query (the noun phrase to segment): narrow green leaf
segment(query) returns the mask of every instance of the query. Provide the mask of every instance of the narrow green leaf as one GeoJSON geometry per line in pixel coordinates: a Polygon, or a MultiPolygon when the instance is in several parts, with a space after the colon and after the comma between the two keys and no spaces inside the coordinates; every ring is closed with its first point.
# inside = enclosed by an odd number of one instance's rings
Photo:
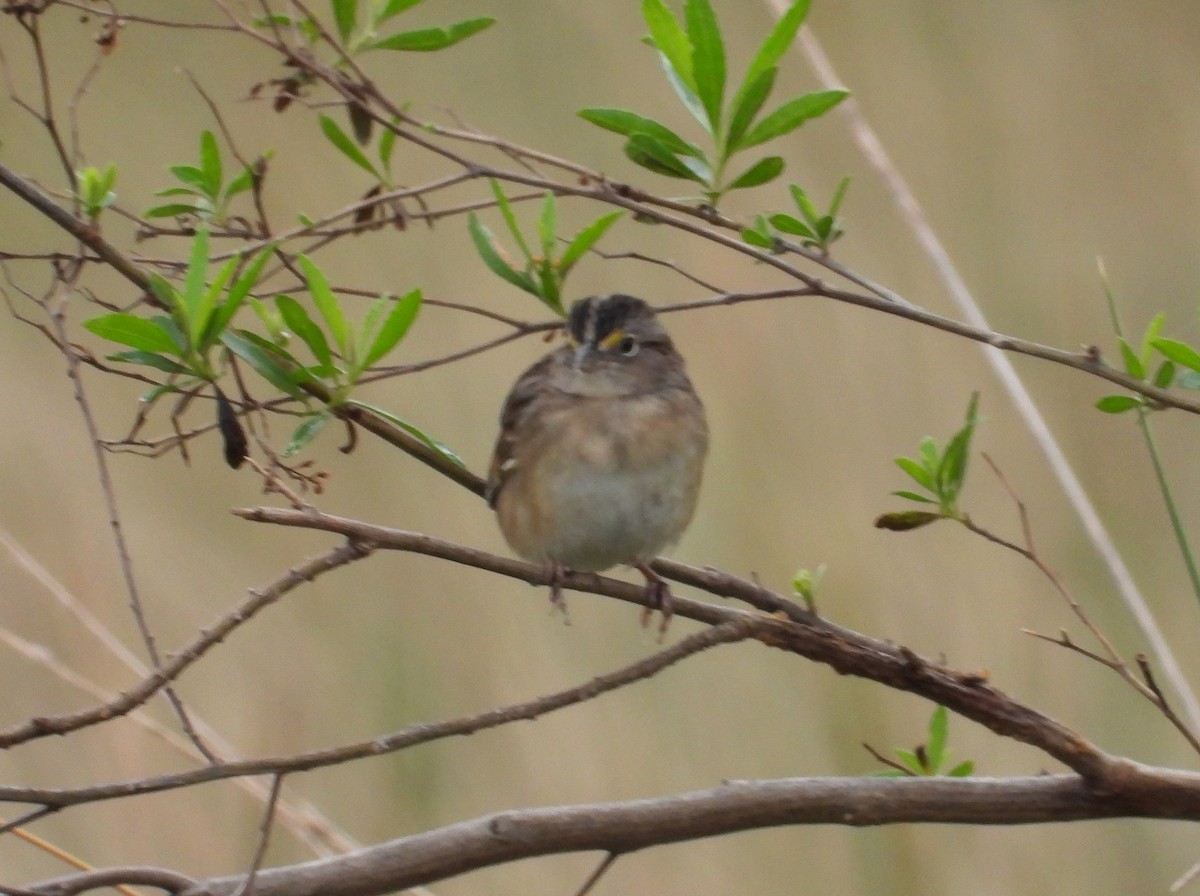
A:
{"type": "Polygon", "coordinates": [[[892,495],[916,502],[930,504],[936,504],[937,502],[927,497],[908,490],[899,490],[889,493],[892,495]]]}
{"type": "Polygon", "coordinates": [[[363,363],[364,368],[369,368],[386,355],[404,338],[420,310],[422,299],[421,290],[413,290],[395,301],[392,308],[367,354],[363,363]]]}
{"type": "Polygon", "coordinates": [[[1143,338],[1141,352],[1140,356],[1144,364],[1148,365],[1150,361],[1150,357],[1152,349],[1152,342],[1160,336],[1165,326],[1165,314],[1160,312],[1149,323],[1143,338]]]}
{"type": "Polygon", "coordinates": [[[378,172],[353,139],[348,136],[333,119],[323,113],[319,118],[320,127],[330,143],[347,157],[351,161],[372,175],[376,180],[381,179],[378,172]]]}
{"type": "Polygon", "coordinates": [[[225,298],[211,318],[202,341],[206,346],[215,343],[217,337],[228,325],[236,313],[244,303],[251,290],[257,285],[262,269],[274,250],[273,245],[260,250],[233,284],[225,298]]]}
{"type": "Polygon", "coordinates": [[[158,218],[173,217],[190,214],[200,214],[209,210],[195,205],[176,203],[152,207],[145,212],[144,216],[148,218],[158,218]]]}
{"type": "Polygon", "coordinates": [[[662,0],[643,0],[642,13],[656,47],[681,81],[693,94],[697,93],[692,67],[693,48],[687,35],[675,17],[662,0]]]}
{"type": "Polygon", "coordinates": [[[777,68],[771,66],[749,82],[735,95],[731,109],[731,117],[725,142],[727,147],[736,147],[771,93],[777,73],[777,68]]]}
{"type": "Polygon", "coordinates": [[[703,157],[703,150],[685,140],[665,125],[627,110],[612,108],[589,108],[578,111],[577,115],[598,126],[622,135],[629,136],[635,133],[644,133],[656,139],[674,153],[698,158],[703,157]]]}
{"type": "Polygon", "coordinates": [[[113,342],[151,353],[162,353],[179,356],[180,351],[172,337],[160,326],[154,322],[129,313],[117,312],[89,319],[83,323],[84,328],[95,335],[113,342]]]}
{"type": "Polygon", "coordinates": [[[836,218],[849,187],[852,180],[852,176],[846,175],[839,182],[830,205],[829,214],[831,217],[836,218]]]}
{"type": "Polygon", "coordinates": [[[775,179],[783,172],[785,165],[783,158],[776,156],[769,156],[760,160],[745,171],[729,184],[728,189],[742,189],[762,185],[775,179]]]}
{"type": "Polygon", "coordinates": [[[210,196],[214,195],[208,188],[206,175],[200,168],[190,165],[175,165],[169,167],[169,171],[179,180],[199,191],[210,196]]]}
{"type": "Polygon", "coordinates": [[[183,316],[184,329],[191,345],[195,346],[207,320],[205,282],[207,273],[209,245],[209,233],[207,227],[199,227],[194,235],[192,249],[181,295],[180,309],[183,316]]]}
{"type": "Polygon", "coordinates": [[[424,0],[388,0],[377,15],[376,22],[381,23],[419,4],[424,0]]]}
{"type": "Polygon", "coordinates": [[[974,771],[975,765],[974,761],[970,760],[966,760],[959,763],[946,774],[950,777],[967,777],[972,775],[974,771]]]}
{"type": "Polygon", "coordinates": [[[215,137],[211,131],[206,129],[201,131],[200,146],[201,171],[203,175],[205,192],[212,197],[216,197],[220,193],[223,175],[219,149],[215,137]]]}
{"type": "Polygon", "coordinates": [[[295,429],[289,442],[283,452],[285,457],[291,457],[298,453],[312,441],[325,427],[333,418],[333,414],[327,409],[323,409],[311,416],[304,419],[295,429]]]}
{"type": "Polygon", "coordinates": [[[1096,408],[1104,413],[1119,414],[1144,405],[1144,400],[1139,397],[1124,395],[1110,395],[1102,398],[1096,402],[1096,408]]]}
{"type": "Polygon", "coordinates": [[[283,321],[287,328],[307,346],[318,363],[320,369],[325,376],[332,376],[335,368],[333,356],[324,334],[308,314],[302,305],[291,296],[281,294],[275,297],[276,304],[283,321]]]}
{"type": "Polygon", "coordinates": [[[791,132],[809,120],[819,116],[841,102],[849,93],[844,90],[831,90],[808,94],[788,102],[766,116],[738,142],[735,149],[746,149],[791,132]]]}
{"type": "Polygon", "coordinates": [[[1157,370],[1153,379],[1153,383],[1156,387],[1166,389],[1173,385],[1176,375],[1176,367],[1173,361],[1167,360],[1162,363],[1157,370]]]}
{"type": "Polygon", "coordinates": [[[539,297],[548,308],[558,316],[565,316],[561,298],[561,278],[557,268],[549,258],[544,258],[536,266],[535,270],[540,286],[539,297]]]}
{"type": "Polygon", "coordinates": [[[346,404],[359,406],[377,414],[416,438],[428,447],[442,455],[456,465],[465,468],[466,464],[460,456],[442,442],[431,437],[415,426],[376,406],[356,400],[348,400],[346,404]]]}
{"type": "Polygon", "coordinates": [[[918,775],[925,775],[926,768],[917,755],[912,751],[901,749],[895,749],[894,753],[908,769],[918,775]]]}
{"type": "Polygon", "coordinates": [[[932,713],[928,727],[927,757],[930,768],[937,772],[944,760],[948,734],[948,713],[944,706],[938,705],[932,713]]]}
{"type": "Polygon", "coordinates": [[[358,0],[331,0],[338,34],[343,44],[347,43],[354,29],[358,0]]]}
{"type": "Polygon", "coordinates": [[[262,341],[256,341],[253,334],[243,331],[228,330],[221,334],[220,340],[233,354],[242,359],[273,386],[291,397],[302,400],[307,397],[297,384],[300,372],[289,370],[285,363],[280,360],[281,350],[262,341]]]}
{"type": "Polygon", "coordinates": [[[369,45],[371,49],[426,52],[441,50],[454,45],[484,30],[495,23],[495,18],[482,17],[459,22],[445,28],[433,28],[402,32],[374,41],[369,45]]]}
{"type": "Polygon", "coordinates": [[[927,436],[922,438],[919,444],[920,455],[925,467],[932,476],[941,464],[941,456],[936,444],[932,437],[927,436]]]}
{"type": "Polygon", "coordinates": [[[1119,339],[1119,347],[1125,366],[1126,372],[1136,379],[1141,380],[1145,378],[1146,374],[1146,366],[1124,337],[1119,338],[1119,339]]]}
{"type": "Polygon", "coordinates": [[[578,233],[566,248],[561,259],[558,264],[560,275],[565,278],[574,265],[598,242],[612,225],[622,216],[623,212],[618,211],[602,215],[578,233]]]}
{"type": "Polygon", "coordinates": [[[820,217],[819,213],[810,198],[804,190],[796,184],[790,184],[789,191],[797,208],[810,225],[814,224],[820,217]]]}
{"type": "Polygon", "coordinates": [[[934,490],[934,482],[930,471],[923,465],[908,457],[897,457],[893,461],[918,484],[932,493],[934,490]]]}
{"type": "Polygon", "coordinates": [[[775,67],[792,43],[807,14],[810,3],[809,0],[797,0],[778,21],[772,31],[764,41],[748,68],[743,84],[747,85],[762,75],[767,70],[775,67]]]}
{"type": "Polygon", "coordinates": [[[496,199],[498,207],[508,229],[518,246],[522,254],[528,262],[533,262],[533,254],[525,240],[518,223],[514,212],[500,182],[494,178],[489,180],[489,184],[496,199]]]}
{"type": "Polygon", "coordinates": [[[711,133],[711,125],[706,111],[694,88],[682,79],[669,59],[664,54],[659,53],[660,64],[672,88],[681,102],[703,128],[711,133]]]}
{"type": "Polygon", "coordinates": [[[380,161],[385,171],[390,173],[391,167],[391,158],[394,150],[396,139],[396,132],[389,128],[385,128],[380,138],[378,149],[378,153],[380,161]]]}
{"type": "Polygon", "coordinates": [[[147,351],[132,350],[118,353],[107,356],[107,360],[145,365],[170,374],[188,374],[188,369],[175,361],[161,354],[147,351]]]}
{"type": "Polygon", "coordinates": [[[817,234],[805,224],[793,216],[785,214],[770,215],[770,223],[780,232],[804,237],[814,240],[818,239],[817,234]]]}
{"type": "Polygon", "coordinates": [[[557,211],[555,198],[553,192],[546,192],[537,225],[541,246],[541,257],[548,262],[552,257],[556,242],[557,211]]]}
{"type": "Polygon", "coordinates": [[[1163,337],[1150,339],[1150,345],[1168,359],[1192,370],[1200,371],[1200,354],[1195,349],[1183,342],[1163,337]]]}
{"type": "Polygon", "coordinates": [[[540,297],[540,293],[536,285],[528,275],[515,269],[501,255],[497,249],[492,235],[489,229],[481,223],[475,213],[470,213],[468,217],[468,229],[478,253],[485,264],[493,273],[510,283],[527,292],[540,297]]]}
{"type": "Polygon", "coordinates": [[[742,229],[741,236],[744,242],[765,249],[772,249],[774,246],[774,242],[770,236],[766,236],[752,228],[747,227],[742,229]]]}
{"type": "Polygon", "coordinates": [[[206,348],[206,336],[211,330],[211,323],[226,284],[231,277],[238,261],[235,257],[223,265],[205,291],[201,302],[195,311],[195,321],[194,344],[199,352],[206,348]]]}
{"type": "Polygon", "coordinates": [[[943,494],[952,499],[959,493],[964,482],[970,454],[970,445],[974,430],[978,421],[977,412],[979,393],[975,391],[970,400],[964,426],[950,439],[937,472],[937,482],[942,486],[943,494]]]}
{"type": "Polygon", "coordinates": [[[705,183],[705,181],[660,142],[647,134],[636,133],[627,140],[624,149],[625,153],[633,162],[658,174],[705,183]]]}
{"type": "Polygon", "coordinates": [[[692,46],[692,69],[696,93],[704,107],[709,124],[710,133],[717,134],[720,130],[725,87],[726,71],[725,53],[718,21],[708,0],[688,0],[685,4],[685,17],[688,39],[692,46]]]}
{"type": "Polygon", "coordinates": [[[226,201],[240,194],[248,191],[253,187],[254,181],[254,173],[250,167],[244,167],[240,173],[234,177],[226,187],[223,194],[226,201]]]}
{"type": "Polygon", "coordinates": [[[312,260],[305,255],[299,255],[298,260],[313,300],[324,321],[335,344],[344,357],[350,352],[349,328],[339,302],[329,286],[328,282],[323,273],[312,260]]]}

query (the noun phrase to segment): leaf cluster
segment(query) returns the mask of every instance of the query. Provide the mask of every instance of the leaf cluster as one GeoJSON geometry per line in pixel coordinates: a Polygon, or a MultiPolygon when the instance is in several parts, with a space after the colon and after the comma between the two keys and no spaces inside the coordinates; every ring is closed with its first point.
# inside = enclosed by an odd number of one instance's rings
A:
{"type": "Polygon", "coordinates": [[[537,253],[533,250],[521,231],[511,204],[499,183],[491,179],[491,188],[507,230],[521,253],[522,263],[520,267],[513,263],[490,230],[474,212],[468,217],[468,228],[476,250],[488,268],[502,279],[536,297],[558,316],[565,316],[562,293],[566,277],[582,257],[596,244],[623,213],[618,211],[604,214],[593,221],[568,240],[560,240],[557,234],[557,201],[552,193],[545,194],[537,224],[537,253]],[[560,244],[566,242],[561,255],[557,254],[560,244]]]}
{"type": "Polygon", "coordinates": [[[921,439],[917,458],[899,457],[894,461],[922,491],[903,490],[893,491],[893,495],[921,504],[937,506],[935,511],[907,511],[885,514],[876,520],[876,527],[899,531],[914,529],[940,519],[964,520],[965,516],[958,507],[958,498],[965,483],[971,440],[978,422],[977,409],[979,396],[978,392],[972,394],[967,410],[965,423],[948,441],[944,449],[940,449],[932,437],[921,439]]]}
{"type": "Polygon", "coordinates": [[[945,707],[939,705],[934,710],[929,721],[927,741],[911,750],[898,748],[893,751],[903,769],[889,769],[877,773],[881,777],[926,776],[968,777],[974,773],[975,761],[965,760],[944,771],[950,760],[948,748],[948,713],[945,707]]]}
{"type": "Polygon", "coordinates": [[[742,237],[747,243],[774,251],[777,246],[777,234],[800,237],[800,241],[803,246],[827,253],[831,245],[845,233],[838,215],[850,182],[850,177],[846,176],[839,182],[827,212],[820,213],[807,193],[796,184],[789,185],[789,190],[801,218],[781,212],[770,216],[756,215],[753,225],[742,230],[742,237]]]}
{"type": "Polygon", "coordinates": [[[727,102],[727,65],[724,44],[717,18],[708,0],[686,0],[682,24],[662,0],[643,0],[642,12],[650,33],[647,42],[657,50],[666,77],[683,105],[707,132],[711,146],[709,152],[690,142],[663,123],[628,110],[613,108],[587,108],[578,113],[585,120],[626,137],[625,154],[635,163],[655,173],[697,182],[707,203],[715,206],[728,191],[762,185],[776,179],[785,169],[784,159],[776,154],[762,157],[731,177],[726,170],[734,156],[789,133],[837,105],[849,94],[841,89],[802,94],[761,115],[774,87],[779,63],[806,17],[810,0],[799,0],[783,15],[757,51],[731,100],[727,102]]]}
{"type": "Polygon", "coordinates": [[[104,208],[110,207],[116,200],[116,194],[113,190],[118,174],[115,164],[110,163],[103,170],[89,166],[76,172],[76,195],[82,205],[84,213],[94,223],[104,208]]]}
{"type": "MultiPolygon", "coordinates": [[[[1200,351],[1182,341],[1162,336],[1166,317],[1160,313],[1153,318],[1147,327],[1137,350],[1122,336],[1118,337],[1119,348],[1126,373],[1138,380],[1151,382],[1156,387],[1165,389],[1175,385],[1192,389],[1200,389],[1200,351]],[[1156,362],[1156,353],[1162,357],[1156,362]]],[[[1155,404],[1143,395],[1113,394],[1097,400],[1096,407],[1106,413],[1117,414],[1136,409],[1153,411],[1155,404]]]]}
{"type": "Polygon", "coordinates": [[[257,175],[252,167],[244,166],[227,184],[224,180],[224,172],[220,151],[215,137],[210,130],[204,129],[200,136],[199,165],[179,164],[170,166],[169,170],[181,184],[157,191],[156,196],[173,198],[170,202],[152,207],[145,212],[146,218],[160,218],[194,214],[201,219],[223,224],[228,218],[230,203],[235,197],[252,189],[257,175]]]}

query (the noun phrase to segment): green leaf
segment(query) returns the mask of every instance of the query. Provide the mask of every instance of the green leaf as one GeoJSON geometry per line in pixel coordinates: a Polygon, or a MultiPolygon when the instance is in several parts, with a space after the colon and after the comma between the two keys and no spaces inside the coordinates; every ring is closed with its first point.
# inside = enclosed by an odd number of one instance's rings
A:
{"type": "Polygon", "coordinates": [[[190,345],[196,345],[207,319],[206,307],[207,303],[205,284],[208,264],[209,236],[207,227],[199,227],[195,233],[179,306],[183,319],[184,328],[190,345]]]}
{"type": "Polygon", "coordinates": [[[950,777],[967,777],[973,774],[975,766],[974,760],[966,760],[959,763],[950,770],[946,775],[950,777]]]}
{"type": "Polygon", "coordinates": [[[394,150],[396,139],[396,132],[389,128],[385,128],[380,138],[378,149],[379,158],[384,170],[390,173],[391,163],[391,158],[394,150]]]}
{"type": "Polygon", "coordinates": [[[815,225],[820,216],[814,204],[804,190],[796,184],[790,184],[789,191],[798,209],[805,219],[811,225],[815,225]]]}
{"type": "Polygon", "coordinates": [[[936,480],[940,488],[939,494],[952,500],[959,492],[964,482],[968,464],[970,444],[974,430],[978,422],[977,413],[979,393],[975,391],[970,399],[965,424],[949,441],[938,468],[936,480]]]}
{"type": "Polygon", "coordinates": [[[1141,358],[1144,364],[1149,364],[1150,356],[1152,349],[1152,342],[1160,336],[1165,326],[1165,313],[1158,313],[1149,323],[1143,338],[1141,350],[1141,358]]]}
{"type": "Polygon", "coordinates": [[[512,267],[500,254],[496,247],[493,236],[488,228],[480,222],[477,215],[473,212],[468,215],[468,229],[479,255],[489,269],[499,277],[527,292],[540,297],[540,293],[535,283],[527,274],[512,267]]]}
{"type": "Polygon", "coordinates": [[[128,313],[116,312],[87,320],[83,324],[84,328],[101,338],[147,352],[180,356],[180,350],[169,333],[157,323],[128,313]]]}
{"type": "MultiPolygon", "coordinates": [[[[747,71],[743,84],[748,85],[769,69],[774,68],[792,43],[798,30],[805,18],[810,4],[809,0],[797,0],[778,21],[771,32],[758,50],[747,71]]],[[[743,85],[743,91],[748,89],[743,85]]]]}
{"type": "Polygon", "coordinates": [[[525,240],[509,201],[499,181],[493,178],[489,178],[489,185],[492,191],[507,228],[517,244],[522,254],[528,262],[533,262],[533,254],[525,240]]]}
{"type": "Polygon", "coordinates": [[[1174,382],[1176,375],[1176,367],[1173,361],[1167,360],[1162,363],[1157,370],[1153,379],[1153,383],[1156,387],[1165,389],[1170,387],[1174,382]]]}
{"type": "Polygon", "coordinates": [[[891,495],[907,499],[916,502],[930,504],[936,504],[937,502],[930,498],[908,490],[897,490],[890,493],[891,495]]]}
{"type": "Polygon", "coordinates": [[[343,312],[323,273],[312,260],[305,255],[299,255],[298,261],[306,280],[310,294],[334,341],[343,356],[348,355],[350,350],[349,329],[343,312]]]}
{"type": "Polygon", "coordinates": [[[327,409],[323,409],[312,416],[308,417],[298,425],[283,452],[285,457],[290,457],[295,455],[311,442],[333,418],[333,414],[327,409]]]}
{"type": "Polygon", "coordinates": [[[653,172],[663,175],[705,183],[707,182],[689,167],[663,144],[648,134],[636,133],[629,138],[624,147],[625,154],[635,163],[653,172]]]}
{"type": "Polygon", "coordinates": [[[537,224],[541,247],[541,257],[548,262],[552,257],[556,242],[557,211],[555,198],[553,192],[547,192],[544,198],[542,209],[537,224]]]}
{"type": "Polygon", "coordinates": [[[688,0],[685,4],[685,16],[688,39],[692,46],[692,69],[696,93],[704,107],[709,124],[710,133],[717,134],[720,129],[726,74],[725,53],[718,21],[708,0],[688,0]]]}
{"type": "Polygon", "coordinates": [[[928,728],[927,754],[929,767],[936,772],[944,762],[948,731],[948,713],[944,706],[938,705],[931,716],[928,728]]]}
{"type": "Polygon", "coordinates": [[[920,441],[919,446],[920,456],[925,467],[931,475],[937,470],[941,463],[941,456],[935,442],[932,437],[926,436],[920,441]]]}
{"type": "Polygon", "coordinates": [[[711,132],[711,126],[704,106],[692,86],[685,82],[665,55],[659,53],[660,63],[671,87],[685,107],[705,130],[711,132]]]}
{"type": "Polygon", "coordinates": [[[775,179],[783,172],[785,165],[783,158],[776,156],[770,156],[760,160],[745,171],[729,184],[728,189],[742,189],[762,185],[775,179]]]}
{"type": "Polygon", "coordinates": [[[217,275],[205,291],[201,302],[196,310],[194,344],[198,351],[203,351],[213,343],[205,338],[212,332],[212,320],[217,309],[220,297],[238,262],[237,258],[232,258],[219,270],[217,275]]]}
{"type": "Polygon", "coordinates": [[[377,14],[375,21],[380,24],[389,19],[419,4],[424,0],[389,0],[377,14]]]}
{"type": "Polygon", "coordinates": [[[914,752],[903,749],[896,749],[894,753],[908,769],[918,775],[925,775],[927,770],[925,766],[914,752]]]}
{"type": "Polygon", "coordinates": [[[308,314],[302,305],[291,296],[280,294],[275,299],[277,307],[284,323],[289,330],[306,344],[318,363],[322,376],[332,376],[335,370],[333,357],[324,334],[308,314]]]}
{"type": "Polygon", "coordinates": [[[298,386],[297,373],[290,370],[280,360],[281,350],[274,346],[254,338],[254,334],[243,331],[226,331],[220,335],[220,341],[235,355],[245,361],[260,375],[279,390],[292,397],[303,400],[307,396],[298,386]]]}
{"type": "Polygon", "coordinates": [[[560,275],[565,278],[574,265],[600,240],[607,231],[624,213],[619,211],[606,214],[598,218],[578,233],[567,247],[558,265],[560,275]]]}
{"type": "Polygon", "coordinates": [[[834,218],[838,215],[842,203],[852,180],[852,176],[846,175],[839,182],[830,205],[829,213],[830,217],[834,218]]]}
{"type": "Polygon", "coordinates": [[[770,215],[770,222],[776,229],[784,233],[801,236],[814,240],[819,238],[813,230],[793,216],[785,214],[770,215]]]}
{"type": "Polygon", "coordinates": [[[768,230],[766,219],[763,215],[756,215],[754,219],[754,226],[742,228],[741,235],[743,240],[751,245],[770,250],[775,250],[775,239],[768,230]]]}
{"type": "Polygon", "coordinates": [[[1096,408],[1104,413],[1117,414],[1144,406],[1144,400],[1139,397],[1124,395],[1110,395],[1102,398],[1096,402],[1096,408]]]}
{"type": "Polygon", "coordinates": [[[688,142],[665,125],[627,110],[612,108],[586,108],[577,113],[581,118],[607,130],[627,136],[637,133],[644,133],[656,139],[674,153],[696,157],[703,157],[703,151],[698,147],[688,142]]]}
{"type": "Polygon", "coordinates": [[[351,161],[369,173],[378,180],[381,176],[353,139],[348,136],[333,119],[323,113],[319,118],[320,127],[328,140],[351,161]]]}
{"type": "Polygon", "coordinates": [[[355,24],[358,0],[331,0],[338,34],[343,44],[347,43],[353,31],[355,24]]]}
{"type": "Polygon", "coordinates": [[[1134,351],[1125,338],[1121,337],[1119,340],[1119,347],[1125,366],[1126,371],[1130,376],[1140,380],[1144,379],[1146,375],[1146,369],[1145,365],[1141,359],[1134,351]]]}
{"type": "Polygon", "coordinates": [[[648,27],[655,46],[683,84],[695,95],[697,90],[692,68],[693,48],[688,36],[662,0],[643,0],[642,13],[648,27]]]}
{"type": "Polygon", "coordinates": [[[194,205],[177,203],[173,203],[152,207],[145,212],[144,216],[148,218],[157,218],[174,217],[189,214],[201,214],[209,209],[194,205]]]}
{"type": "Polygon", "coordinates": [[[224,191],[224,199],[227,201],[235,196],[252,189],[254,182],[254,173],[252,169],[248,167],[244,167],[240,173],[234,177],[226,187],[224,191]]]}
{"type": "Polygon", "coordinates": [[[206,129],[201,132],[200,143],[200,151],[201,169],[204,180],[204,189],[207,194],[214,198],[219,195],[223,178],[222,167],[219,150],[215,137],[211,131],[206,129]]]}
{"type": "Polygon", "coordinates": [[[216,196],[208,187],[207,178],[204,172],[200,168],[190,165],[175,165],[169,167],[169,171],[179,180],[189,185],[201,193],[210,196],[216,196]]]}
{"type": "Polygon", "coordinates": [[[363,368],[369,368],[393,349],[408,332],[421,307],[422,295],[419,289],[410,292],[396,300],[367,354],[363,364],[363,368]]]}
{"type": "Polygon", "coordinates": [[[134,350],[117,353],[107,356],[107,360],[145,365],[170,374],[188,374],[188,369],[175,361],[159,353],[134,350]]]}
{"type": "Polygon", "coordinates": [[[728,147],[737,146],[765,102],[773,88],[777,72],[776,67],[771,67],[761,72],[754,80],[749,82],[736,94],[732,104],[731,115],[726,141],[728,147]]]}
{"type": "Polygon", "coordinates": [[[443,443],[431,437],[415,426],[376,406],[356,400],[348,400],[346,404],[361,407],[370,411],[387,420],[416,438],[421,442],[458,466],[466,468],[466,464],[460,456],[443,443]]]}
{"type": "Polygon", "coordinates": [[[1170,360],[1190,369],[1200,371],[1200,354],[1195,349],[1183,342],[1163,337],[1150,339],[1150,345],[1170,360]]]}
{"type": "Polygon", "coordinates": [[[931,472],[923,465],[914,460],[907,457],[897,457],[893,461],[915,481],[930,492],[934,492],[934,483],[931,472]]]}
{"type": "Polygon", "coordinates": [[[495,18],[483,17],[459,22],[445,28],[433,28],[398,33],[375,41],[369,45],[371,49],[379,49],[426,52],[440,50],[451,46],[495,24],[495,18]]]}
{"type": "Polygon", "coordinates": [[[842,101],[849,93],[844,90],[830,90],[808,94],[788,102],[763,118],[757,125],[736,144],[735,149],[746,149],[791,132],[809,120],[819,116],[842,101]]]}
{"type": "Polygon", "coordinates": [[[274,244],[264,248],[253,258],[242,273],[235,281],[225,299],[212,316],[206,329],[202,342],[207,345],[213,344],[218,336],[228,325],[237,311],[241,308],[252,289],[257,285],[262,269],[274,250],[274,244]]]}

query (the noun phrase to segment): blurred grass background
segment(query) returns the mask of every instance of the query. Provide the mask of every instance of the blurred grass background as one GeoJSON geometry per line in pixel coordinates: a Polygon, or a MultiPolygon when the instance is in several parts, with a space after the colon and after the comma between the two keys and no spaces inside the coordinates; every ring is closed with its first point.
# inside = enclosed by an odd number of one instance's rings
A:
{"type": "MultiPolygon", "coordinates": [[[[989,675],[996,684],[1113,750],[1150,763],[1195,764],[1169,726],[1100,667],[1022,635],[1021,628],[1080,633],[1049,585],[1018,559],[946,525],[899,536],[870,527],[904,482],[890,458],[956,429],[972,389],[981,391],[985,422],[977,437],[1028,502],[1040,549],[1127,656],[1144,646],[1041,458],[971,343],[827,300],[792,300],[674,315],[667,320],[709,409],[714,445],[700,512],[673,556],[787,587],[795,568],[828,563],[821,610],[835,621],[989,675]]],[[[1095,258],[1103,257],[1132,332],[1163,309],[1171,336],[1194,341],[1200,265],[1200,10],[1192,0],[1150,0],[1135,7],[1077,2],[817,2],[808,20],[917,195],[997,330],[1069,349],[1094,343],[1113,354],[1095,258]]],[[[875,769],[861,742],[886,750],[921,741],[930,706],[752,645],[711,651],[653,680],[534,722],[287,781],[354,837],[371,843],[505,808],[668,794],[733,778],[865,774],[875,769]]],[[[544,591],[423,558],[380,554],[295,592],[235,635],[179,683],[184,700],[250,757],[344,742],[543,694],[629,662],[656,648],[628,606],[571,594],[572,626],[549,614],[544,591]]],[[[1009,829],[918,826],[873,830],[794,827],[653,850],[619,861],[597,892],[897,894],[1117,894],[1162,892],[1200,853],[1186,825],[1125,821],[1009,829]]],[[[368,57],[367,68],[385,91],[433,119],[450,117],[668,194],[682,188],[632,169],[616,139],[574,117],[581,106],[620,105],[688,128],[641,37],[640,4],[438,2],[404,15],[406,28],[494,13],[498,27],[445,54],[368,57]]],[[[218,103],[245,156],[275,149],[266,195],[277,227],[342,206],[370,185],[321,138],[311,115],[243,101],[252,85],[283,73],[247,41],[214,32],[128,27],[76,109],[87,163],[119,165],[120,204],[141,211],[169,181],[166,165],[195,161],[198,131],[214,121],[180,69],[190,70],[218,103]]],[[[137,646],[91,455],[62,361],[39,334],[11,319],[1,330],[0,526],[130,645],[137,646]]],[[[213,440],[193,446],[193,461],[110,458],[150,620],[164,649],[178,645],[256,586],[332,543],[320,535],[250,525],[227,510],[263,500],[253,473],[228,471],[213,440]]],[[[1015,360],[1194,677],[1200,623],[1132,422],[1093,411],[1104,384],[1066,369],[1015,360]]],[[[251,860],[261,807],[225,784],[81,809],[41,822],[36,830],[98,865],[148,863],[202,875],[237,872],[251,860]]],[[[782,141],[789,175],[823,202],[843,174],[854,174],[838,258],[917,303],[955,315],[925,259],[834,113],[782,141]]],[[[483,503],[370,438],[344,457],[331,430],[309,452],[333,477],[321,508],[504,552],[504,545],[483,503]]],[[[320,259],[334,282],[478,304],[518,317],[541,318],[533,300],[496,280],[472,254],[461,219],[343,241],[320,259]]],[[[531,338],[464,362],[374,386],[365,397],[424,427],[483,470],[507,385],[545,346],[531,338]]],[[[0,756],[4,783],[69,786],[182,768],[186,763],[128,720],[0,756]]],[[[2,623],[110,690],[131,679],[11,556],[1,555],[2,623]]],[[[650,252],[737,291],[780,285],[774,274],[661,230],[622,223],[601,248],[650,252]]],[[[525,862],[439,884],[437,894],[571,892],[599,859],[577,855],[525,862]]],[[[93,702],[16,653],[0,649],[7,724],[93,702]]],[[[662,304],[703,297],[696,287],[655,266],[590,258],[575,275],[573,295],[621,289],[662,304]]],[[[62,8],[44,19],[60,115],[94,56],[96,21],[62,8]]],[[[44,133],[11,99],[0,104],[0,159],[47,185],[64,186],[44,133]]],[[[1046,757],[955,718],[951,746],[985,775],[1052,769],[1046,757]]],[[[497,333],[476,318],[428,307],[395,361],[434,357],[497,333]]],[[[1154,420],[1189,529],[1198,528],[1192,418],[1173,413],[1154,420]]],[[[0,195],[0,249],[19,253],[67,243],[8,193],[0,195]]],[[[766,4],[716,3],[737,71],[772,23],[766,4]]],[[[89,373],[86,385],[107,437],[120,436],[133,418],[139,388],[89,373]]],[[[963,502],[977,522],[1016,537],[1016,513],[980,463],[963,502]]],[[[8,17],[0,18],[0,46],[16,95],[36,99],[28,44],[8,17]]],[[[15,884],[65,870],[21,843],[0,840],[2,882],[15,884]]],[[[160,0],[120,4],[126,14],[217,21],[207,3],[160,0]]],[[[786,208],[783,186],[730,196],[731,215],[786,208]]],[[[397,178],[414,184],[445,170],[399,143],[397,178]]],[[[132,244],[130,228],[110,216],[108,237],[150,257],[184,255],[178,243],[132,244]]],[[[778,99],[818,86],[797,54],[781,74],[778,99]]],[[[9,299],[48,282],[38,265],[9,263],[9,299]]],[[[133,299],[126,284],[101,273],[88,282],[108,302],[133,299]]],[[[279,830],[268,863],[297,861],[310,853],[279,830]]],[[[600,212],[564,201],[562,215],[581,223],[600,212]]],[[[76,300],[74,325],[91,311],[76,300]]]]}

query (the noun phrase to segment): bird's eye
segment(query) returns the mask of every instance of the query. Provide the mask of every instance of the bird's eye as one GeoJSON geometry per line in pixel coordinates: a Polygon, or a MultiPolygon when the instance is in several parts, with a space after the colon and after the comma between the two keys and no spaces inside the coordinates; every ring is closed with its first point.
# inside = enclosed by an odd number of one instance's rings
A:
{"type": "Polygon", "coordinates": [[[627,357],[631,357],[637,354],[639,347],[637,340],[634,337],[626,335],[618,344],[618,351],[623,355],[627,357]]]}

